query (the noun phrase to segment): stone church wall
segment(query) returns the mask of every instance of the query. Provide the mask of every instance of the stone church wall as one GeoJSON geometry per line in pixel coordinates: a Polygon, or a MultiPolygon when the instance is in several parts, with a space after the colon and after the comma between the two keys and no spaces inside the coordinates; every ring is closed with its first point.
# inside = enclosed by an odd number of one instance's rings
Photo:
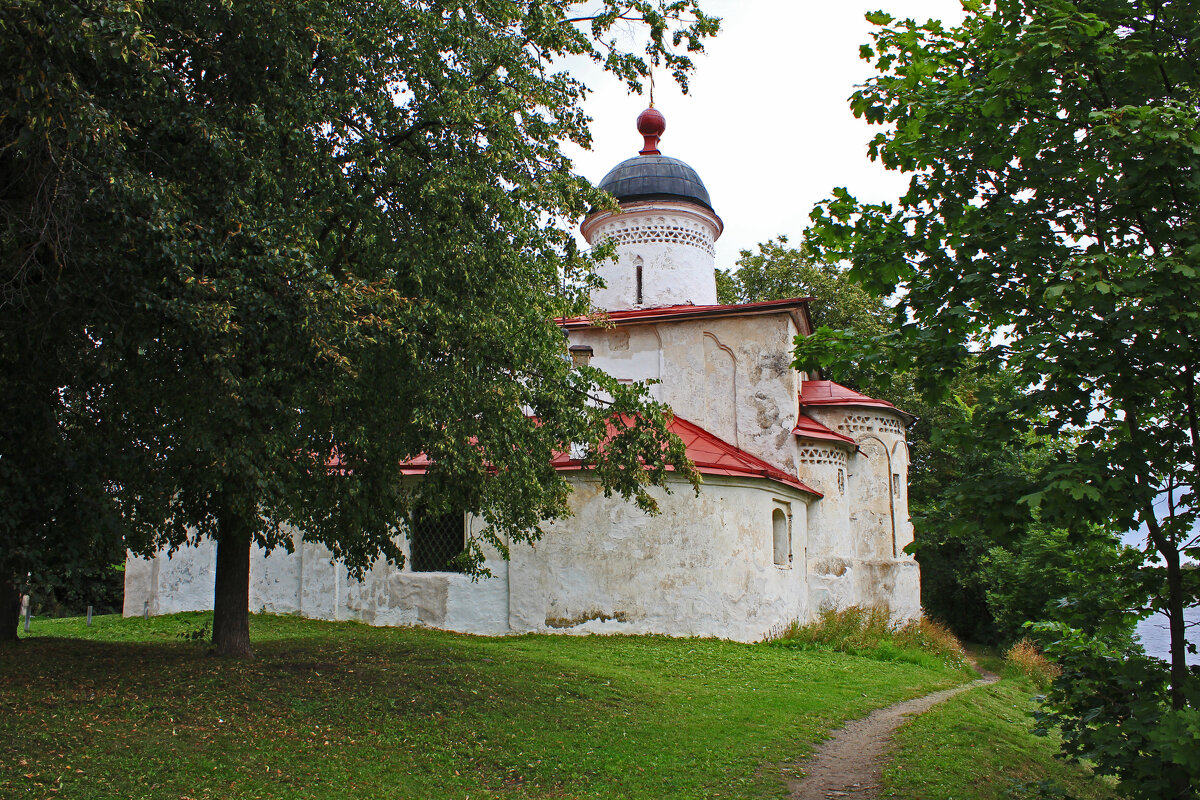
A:
{"type": "Polygon", "coordinates": [[[766,315],[724,317],[571,331],[571,345],[587,345],[593,348],[592,364],[621,379],[662,381],[652,389],[655,398],[670,405],[676,414],[741,449],[789,472],[794,469],[791,431],[796,419],[799,376],[791,367],[793,341],[798,331],[788,313],[766,315]]]}
{"type": "MultiPolygon", "coordinates": [[[[359,581],[352,578],[344,567],[330,562],[330,552],[321,544],[300,542],[296,535],[292,554],[280,549],[268,554],[257,548],[251,554],[249,607],[252,611],[301,615],[308,618],[332,620],[358,620],[370,625],[389,626],[418,625],[483,634],[507,634],[507,564],[493,551],[487,561],[495,576],[474,581],[469,576],[453,573],[414,573],[379,562],[359,581]]],[[[127,557],[124,616],[138,616],[146,609],[152,615],[212,609],[215,572],[215,544],[206,539],[197,547],[183,547],[168,557],[164,552],[151,559],[127,557]]]]}
{"type": "MultiPolygon", "coordinates": [[[[515,632],[616,632],[719,637],[752,642],[796,619],[807,619],[809,613],[805,563],[808,495],[771,481],[707,476],[698,498],[686,482],[671,478],[672,494],[660,494],[661,515],[648,516],[629,503],[604,498],[597,482],[583,473],[572,475],[574,518],[547,526],[545,538],[534,544],[513,544],[509,563],[491,551],[486,561],[494,576],[476,581],[455,573],[412,573],[379,562],[360,582],[329,560],[329,552],[321,545],[296,541],[294,552],[252,553],[250,610],[391,626],[417,625],[488,635],[515,632]],[[772,522],[776,510],[787,520],[791,559],[776,565],[772,522]]],[[[147,560],[129,556],[126,571],[125,616],[212,609],[216,545],[207,541],[147,560]]]]}
{"type": "Polygon", "coordinates": [[[754,642],[792,621],[809,618],[805,562],[808,495],[772,482],[707,475],[699,497],[682,481],[672,480],[672,494],[659,496],[661,515],[647,516],[630,504],[607,501],[597,483],[584,476],[574,478],[573,516],[567,524],[550,525],[543,540],[532,546],[512,549],[510,627],[515,631],[598,633],[664,633],[687,636],[712,636],[754,642]],[[777,508],[790,522],[790,559],[777,566],[773,549],[773,515],[777,508]]]}
{"type": "Polygon", "coordinates": [[[908,451],[900,416],[887,410],[852,407],[808,407],[805,412],[830,429],[854,438],[858,445],[857,453],[831,444],[798,441],[796,447],[801,477],[825,495],[814,506],[810,526],[810,576],[813,608],[850,606],[887,607],[895,619],[912,619],[920,614],[919,565],[902,550],[914,539],[907,505],[908,451]]]}

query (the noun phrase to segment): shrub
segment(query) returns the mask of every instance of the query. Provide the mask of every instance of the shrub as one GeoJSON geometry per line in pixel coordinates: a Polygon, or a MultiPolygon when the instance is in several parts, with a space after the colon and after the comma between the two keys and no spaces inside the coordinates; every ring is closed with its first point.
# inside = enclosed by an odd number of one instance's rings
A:
{"type": "Polygon", "coordinates": [[[1061,673],[1061,669],[1051,661],[1028,639],[1024,638],[1012,645],[1004,654],[1006,667],[1010,670],[1025,677],[1040,689],[1047,688],[1061,673]]]}
{"type": "Polygon", "coordinates": [[[1061,669],[1043,655],[1029,639],[1025,638],[1012,645],[1004,654],[1006,668],[1028,679],[1039,689],[1044,689],[1061,675],[1061,669]]]}
{"type": "Polygon", "coordinates": [[[808,649],[826,649],[866,656],[887,661],[904,661],[930,667],[942,666],[965,667],[967,663],[964,649],[948,628],[925,618],[893,624],[886,609],[852,606],[842,609],[823,609],[814,621],[804,626],[795,621],[772,642],[780,646],[808,649]]]}

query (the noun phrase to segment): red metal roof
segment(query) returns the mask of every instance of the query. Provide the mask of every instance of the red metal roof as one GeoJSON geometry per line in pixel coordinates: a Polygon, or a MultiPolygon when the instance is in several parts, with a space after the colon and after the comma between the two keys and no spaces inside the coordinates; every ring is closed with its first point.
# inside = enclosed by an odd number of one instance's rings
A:
{"type": "Polygon", "coordinates": [[[895,412],[903,416],[911,423],[916,417],[899,409],[889,402],[869,397],[832,381],[824,380],[804,380],[799,395],[800,406],[861,406],[881,408],[895,412]]]}
{"type": "Polygon", "coordinates": [[[828,428],[805,414],[800,414],[795,427],[792,432],[795,435],[803,438],[830,441],[857,446],[854,439],[828,428]]]}
{"type": "MultiPolygon", "coordinates": [[[[766,478],[820,497],[821,493],[807,486],[796,477],[728,443],[698,426],[676,416],[668,425],[668,430],[678,435],[685,445],[687,456],[701,474],[766,478]]],[[[401,467],[404,474],[413,475],[424,474],[430,463],[426,455],[422,454],[405,462],[401,467]]],[[[580,459],[571,459],[568,453],[561,453],[553,459],[552,464],[557,470],[566,471],[586,469],[580,459]]]]}
{"type": "Polygon", "coordinates": [[[808,317],[807,304],[811,298],[804,297],[739,304],[719,305],[695,305],[691,304],[609,311],[598,317],[588,317],[560,318],[557,323],[568,329],[594,327],[606,320],[614,324],[641,324],[653,321],[752,315],[783,311],[795,311],[801,314],[806,321],[808,317]]]}

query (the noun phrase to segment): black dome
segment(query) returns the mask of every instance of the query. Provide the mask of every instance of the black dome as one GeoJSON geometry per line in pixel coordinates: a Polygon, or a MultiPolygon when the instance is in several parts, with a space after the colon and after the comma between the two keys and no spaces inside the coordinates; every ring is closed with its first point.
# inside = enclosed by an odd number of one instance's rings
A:
{"type": "Polygon", "coordinates": [[[612,169],[600,182],[599,188],[609,192],[620,202],[655,199],[682,199],[696,203],[712,211],[709,195],[707,190],[694,169],[678,159],[660,155],[639,155],[622,162],[612,169]]]}

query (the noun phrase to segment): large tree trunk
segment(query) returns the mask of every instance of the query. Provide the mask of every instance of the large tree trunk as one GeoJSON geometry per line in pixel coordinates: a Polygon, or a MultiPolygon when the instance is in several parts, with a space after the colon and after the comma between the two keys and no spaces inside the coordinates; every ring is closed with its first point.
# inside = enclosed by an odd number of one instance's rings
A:
{"type": "Polygon", "coordinates": [[[0,643],[13,642],[18,641],[18,630],[21,606],[21,592],[11,577],[4,573],[0,578],[0,643]]]}
{"type": "Polygon", "coordinates": [[[227,511],[220,523],[220,537],[217,544],[217,554],[212,641],[217,655],[239,658],[247,658],[253,655],[250,645],[248,625],[248,600],[251,535],[249,527],[240,519],[227,511]]]}

